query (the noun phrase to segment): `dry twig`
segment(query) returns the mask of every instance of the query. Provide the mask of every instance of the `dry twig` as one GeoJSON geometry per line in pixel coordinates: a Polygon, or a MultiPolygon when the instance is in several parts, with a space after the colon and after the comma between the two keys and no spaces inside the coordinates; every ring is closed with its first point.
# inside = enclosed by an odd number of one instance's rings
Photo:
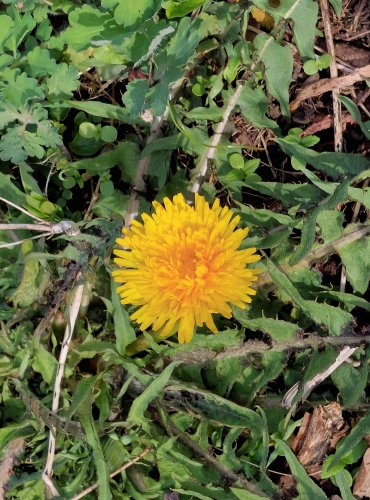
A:
{"type": "Polygon", "coordinates": [[[300,91],[295,99],[290,103],[290,108],[292,112],[296,111],[302,102],[307,99],[313,97],[318,96],[326,92],[351,86],[357,82],[370,79],[370,64],[358,69],[351,74],[336,78],[331,78],[319,80],[319,81],[305,87],[300,91]]]}
{"type": "MultiPolygon", "coordinates": [[[[58,365],[54,387],[52,405],[51,411],[57,413],[59,407],[59,403],[61,391],[61,385],[64,373],[64,370],[69,348],[81,303],[84,285],[80,283],[75,289],[69,312],[69,320],[66,327],[59,358],[58,365]]],[[[48,453],[45,467],[42,476],[45,485],[50,489],[54,496],[59,495],[51,480],[56,444],[56,427],[50,429],[49,438],[48,453]]]]}

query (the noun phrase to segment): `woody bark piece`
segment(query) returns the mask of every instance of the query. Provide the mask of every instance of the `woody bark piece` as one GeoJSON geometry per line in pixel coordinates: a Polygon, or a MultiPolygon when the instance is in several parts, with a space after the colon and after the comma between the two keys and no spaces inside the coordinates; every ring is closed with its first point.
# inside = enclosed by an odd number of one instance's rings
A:
{"type": "Polygon", "coordinates": [[[321,464],[329,450],[334,448],[338,440],[346,434],[348,427],[343,420],[340,405],[337,403],[331,403],[323,407],[319,407],[315,408],[311,415],[307,413],[305,414],[302,425],[292,445],[292,449],[303,466],[312,468],[317,470],[316,465],[321,464]]]}
{"type": "Polygon", "coordinates": [[[300,91],[295,99],[291,102],[290,107],[292,112],[296,111],[301,103],[305,100],[311,97],[317,96],[334,89],[339,89],[352,86],[354,83],[365,80],[370,79],[370,65],[367,65],[353,72],[352,74],[336,78],[321,79],[319,81],[305,87],[300,91]]]}
{"type": "Polygon", "coordinates": [[[6,490],[6,485],[10,478],[13,474],[13,468],[16,463],[18,456],[24,451],[25,445],[25,438],[21,437],[15,439],[8,444],[3,455],[3,457],[0,463],[0,499],[5,498],[6,490]]]}
{"type": "Polygon", "coordinates": [[[353,491],[353,495],[360,498],[366,497],[370,497],[370,448],[368,448],[363,456],[363,460],[358,473],[354,486],[353,491]]]}

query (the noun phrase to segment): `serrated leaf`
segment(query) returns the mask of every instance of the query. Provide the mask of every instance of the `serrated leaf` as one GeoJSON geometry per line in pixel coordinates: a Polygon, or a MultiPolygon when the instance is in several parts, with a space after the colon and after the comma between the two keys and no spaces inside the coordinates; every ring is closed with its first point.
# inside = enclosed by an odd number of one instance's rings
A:
{"type": "Polygon", "coordinates": [[[10,37],[8,37],[5,43],[5,47],[12,51],[15,54],[18,47],[23,41],[26,35],[32,31],[35,27],[36,23],[30,13],[26,13],[22,15],[15,9],[12,12],[14,23],[12,32],[10,37]]]}
{"type": "Polygon", "coordinates": [[[347,277],[355,291],[364,294],[368,288],[370,276],[370,237],[367,235],[361,239],[353,242],[341,248],[338,252],[346,269],[347,277]]]}
{"type": "Polygon", "coordinates": [[[58,65],[56,70],[52,73],[51,77],[46,79],[46,83],[48,88],[48,97],[56,100],[65,99],[71,97],[73,92],[78,88],[79,84],[78,72],[76,68],[69,66],[65,63],[62,63],[58,65]]]}
{"type": "Polygon", "coordinates": [[[117,29],[118,27],[112,19],[111,13],[107,12],[103,12],[97,8],[87,4],[85,4],[80,8],[74,8],[69,14],[69,27],[62,33],[61,38],[72,48],[78,51],[82,50],[90,46],[95,39],[101,39],[109,38],[109,31],[107,34],[108,27],[110,27],[110,36],[113,37],[115,33],[112,24],[112,20],[117,29]]]}
{"type": "Polygon", "coordinates": [[[329,473],[333,467],[341,461],[342,461],[345,456],[350,453],[363,438],[365,436],[370,433],[370,416],[369,412],[366,416],[359,420],[356,424],[352,429],[349,435],[344,438],[337,446],[336,451],[334,455],[331,463],[328,469],[329,473]]]}
{"type": "Polygon", "coordinates": [[[308,216],[302,228],[301,239],[300,243],[291,257],[288,263],[292,266],[298,263],[310,251],[315,240],[316,230],[316,223],[319,213],[325,210],[334,209],[338,203],[345,201],[348,187],[352,180],[353,179],[348,178],[339,184],[333,194],[312,211],[308,216]]]}
{"type": "Polygon", "coordinates": [[[120,302],[119,297],[116,290],[116,284],[112,281],[111,285],[112,295],[113,316],[116,342],[116,347],[119,354],[124,355],[125,353],[126,347],[136,339],[135,329],[132,327],[129,319],[129,315],[122,304],[120,302]]]}
{"type": "Polygon", "coordinates": [[[148,426],[148,420],[144,415],[148,406],[155,398],[159,397],[170,378],[174,369],[178,364],[177,362],[173,362],[164,369],[161,374],[156,377],[146,388],[142,394],[135,399],[130,409],[127,419],[127,421],[140,425],[148,426]]]}
{"type": "Polygon", "coordinates": [[[118,25],[122,25],[126,28],[132,29],[137,25],[150,18],[156,13],[160,6],[160,0],[134,0],[136,1],[119,0],[116,8],[114,12],[114,18],[118,25]]]}
{"type": "Polygon", "coordinates": [[[122,101],[131,117],[138,117],[144,108],[146,93],[149,88],[149,81],[146,79],[136,79],[128,84],[124,93],[122,97],[122,101]]]}
{"type": "Polygon", "coordinates": [[[32,77],[43,77],[47,75],[52,74],[56,71],[57,67],[56,61],[50,57],[50,51],[37,46],[27,54],[27,59],[28,63],[26,66],[27,73],[32,77]]]}
{"type": "Polygon", "coordinates": [[[293,62],[293,57],[291,49],[287,46],[283,46],[275,41],[274,38],[264,34],[260,34],[253,40],[256,47],[260,54],[260,58],[264,65],[265,69],[265,77],[268,92],[279,101],[283,116],[290,117],[289,98],[289,87],[292,80],[293,62]]]}
{"type": "Polygon", "coordinates": [[[58,364],[58,363],[54,356],[41,345],[35,353],[34,358],[32,365],[33,370],[41,374],[45,382],[50,385],[54,383],[54,380],[58,364]]]}
{"type": "MultiPolygon", "coordinates": [[[[17,108],[21,108],[22,107],[32,100],[44,100],[45,95],[37,80],[33,78],[29,78],[26,73],[19,73],[19,71],[13,71],[6,74],[8,83],[3,91],[3,97],[10,103],[17,108]]],[[[1,103],[0,108],[6,108],[6,103],[1,103]]]]}
{"type": "Polygon", "coordinates": [[[323,195],[317,188],[307,183],[297,184],[293,184],[274,182],[262,182],[250,181],[248,183],[248,187],[261,193],[272,197],[272,198],[280,200],[284,206],[296,206],[299,202],[303,206],[311,206],[322,200],[323,195]]]}
{"type": "Polygon", "coordinates": [[[362,155],[357,154],[330,152],[325,152],[319,153],[311,149],[304,147],[289,140],[289,135],[283,139],[275,139],[285,153],[290,156],[294,156],[320,170],[335,179],[347,174],[356,175],[364,170],[370,168],[370,160],[362,155]]]}
{"type": "Polygon", "coordinates": [[[337,368],[331,375],[332,380],[336,386],[338,388],[345,407],[350,407],[359,403],[364,395],[364,391],[367,384],[368,372],[367,362],[362,362],[361,366],[357,368],[348,363],[344,363],[337,368]]]}
{"type": "Polygon", "coordinates": [[[318,214],[317,219],[317,223],[320,227],[322,236],[325,242],[328,243],[337,239],[341,236],[343,232],[344,216],[343,212],[336,210],[323,210],[318,214]]]}
{"type": "Polygon", "coordinates": [[[301,334],[301,329],[297,325],[281,320],[262,317],[264,318],[252,319],[248,319],[241,321],[239,320],[246,328],[255,331],[261,331],[266,333],[270,335],[273,340],[278,341],[287,341],[296,337],[300,332],[301,334]]]}
{"type": "Polygon", "coordinates": [[[247,85],[245,85],[242,90],[239,98],[237,104],[240,108],[242,113],[246,120],[247,120],[255,126],[261,128],[269,128],[275,131],[279,131],[279,128],[276,122],[267,117],[266,114],[268,110],[268,100],[262,87],[258,86],[255,90],[247,85]]]}
{"type": "Polygon", "coordinates": [[[309,300],[304,299],[290,280],[270,259],[266,259],[266,265],[274,284],[287,294],[298,307],[317,324],[326,327],[331,335],[338,335],[343,334],[348,326],[352,323],[353,319],[352,315],[345,311],[339,308],[309,300]]]}

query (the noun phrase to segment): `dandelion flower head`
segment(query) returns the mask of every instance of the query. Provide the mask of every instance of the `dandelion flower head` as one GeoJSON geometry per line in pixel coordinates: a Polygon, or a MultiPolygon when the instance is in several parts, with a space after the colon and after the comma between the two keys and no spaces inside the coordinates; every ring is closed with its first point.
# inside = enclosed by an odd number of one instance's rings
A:
{"type": "Polygon", "coordinates": [[[182,194],[177,194],[172,200],[165,198],[162,204],[153,201],[154,214],[142,214],[142,222],[133,220],[129,229],[122,229],[123,237],[115,241],[123,248],[114,250],[115,257],[114,262],[121,268],[113,271],[114,280],[121,284],[117,290],[121,297],[121,304],[131,304],[138,307],[130,317],[139,324],[142,332],[150,327],[155,331],[160,331],[162,337],[178,332],[179,343],[190,342],[193,336],[195,327],[205,324],[213,333],[218,332],[211,315],[218,313],[229,319],[232,314],[230,305],[235,305],[243,309],[256,292],[251,286],[257,279],[259,270],[248,268],[247,265],[260,259],[255,248],[239,249],[241,243],[248,233],[248,228],[236,228],[240,219],[227,207],[221,208],[217,198],[211,207],[202,196],[196,194],[194,207],[187,204],[182,194]]]}

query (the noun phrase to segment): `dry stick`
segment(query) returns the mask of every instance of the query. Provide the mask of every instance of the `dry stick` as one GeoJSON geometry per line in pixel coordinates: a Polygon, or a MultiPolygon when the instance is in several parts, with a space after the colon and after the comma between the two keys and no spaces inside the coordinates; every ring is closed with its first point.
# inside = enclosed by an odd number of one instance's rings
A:
{"type": "MultiPolygon", "coordinates": [[[[62,378],[63,378],[65,365],[73,332],[79,311],[82,298],[84,285],[80,284],[75,289],[70,308],[69,315],[69,320],[65,332],[61,348],[56,376],[54,386],[52,405],[51,411],[57,414],[60,399],[62,378]]],[[[44,483],[50,488],[52,493],[59,496],[57,491],[51,480],[56,444],[56,428],[51,426],[49,437],[48,453],[45,467],[42,476],[44,483]]],[[[80,275],[78,279],[82,276],[80,275]]]]}
{"type": "Polygon", "coordinates": [[[24,213],[30,217],[35,220],[37,220],[42,223],[44,223],[46,222],[42,219],[31,213],[25,209],[14,203],[2,197],[0,197],[0,201],[2,201],[8,205],[9,205],[24,213]]]}
{"type": "MultiPolygon", "coordinates": [[[[150,451],[151,451],[149,447],[143,450],[140,454],[128,462],[112,473],[110,474],[110,478],[114,477],[131,466],[136,463],[140,460],[150,451]]],[[[74,500],[78,500],[82,498],[93,491],[98,488],[98,483],[94,483],[93,485],[87,488],[77,495],[76,495],[71,499],[74,500]]]]}
{"type": "Polygon", "coordinates": [[[357,336],[359,335],[340,337],[322,337],[314,335],[309,335],[308,337],[302,338],[292,339],[285,341],[273,341],[272,346],[262,341],[253,340],[249,340],[238,346],[225,349],[224,351],[218,352],[208,348],[199,348],[193,351],[178,353],[170,356],[170,361],[177,361],[186,365],[201,364],[222,360],[239,358],[243,358],[249,355],[257,353],[261,353],[272,350],[277,352],[291,350],[299,350],[317,347],[324,345],[341,346],[345,344],[354,345],[358,345],[365,342],[370,344],[370,335],[357,336]]]}
{"type": "MultiPolygon", "coordinates": [[[[316,375],[310,380],[305,383],[303,387],[303,392],[301,398],[302,401],[307,399],[312,390],[322,382],[329,376],[342,364],[358,349],[357,347],[351,348],[349,346],[345,346],[340,352],[334,362],[325,370],[316,375]]],[[[291,408],[294,399],[298,392],[299,388],[300,382],[297,382],[287,391],[283,398],[281,405],[286,408],[291,408]]]]}
{"type": "MultiPolygon", "coordinates": [[[[215,157],[217,148],[227,125],[231,114],[237,103],[244,86],[245,81],[247,77],[254,69],[257,63],[256,61],[251,67],[251,68],[244,73],[240,82],[238,83],[234,93],[228,104],[224,113],[222,121],[215,126],[215,131],[210,144],[202,160],[198,171],[194,179],[190,192],[193,194],[198,193],[206,175],[210,163],[215,157]]],[[[260,51],[258,58],[260,59],[273,39],[271,38],[265,42],[260,51]]]]}
{"type": "Polygon", "coordinates": [[[261,497],[266,498],[266,495],[254,485],[242,474],[238,474],[226,467],[200,446],[190,437],[179,429],[174,423],[168,415],[166,421],[163,425],[167,425],[172,433],[177,436],[179,440],[197,456],[201,458],[218,472],[222,478],[232,484],[239,483],[242,488],[252,493],[261,497]]]}
{"type": "MultiPolygon", "coordinates": [[[[338,71],[335,54],[335,49],[331,29],[331,23],[327,0],[319,0],[321,9],[322,18],[324,25],[324,29],[326,41],[327,49],[331,57],[330,71],[330,75],[333,79],[338,77],[338,71]]],[[[343,134],[341,106],[339,98],[339,89],[333,89],[332,92],[334,127],[334,148],[335,152],[342,152],[343,146],[343,134]]],[[[340,292],[345,292],[346,280],[346,274],[345,267],[342,265],[340,283],[340,292]]]]}
{"type": "Polygon", "coordinates": [[[319,81],[305,87],[301,90],[295,99],[291,102],[290,107],[292,112],[296,111],[302,102],[307,99],[313,97],[318,96],[326,92],[351,86],[357,82],[370,79],[370,65],[367,65],[358,69],[351,74],[333,79],[331,78],[319,80],[319,81]]]}
{"type": "MultiPolygon", "coordinates": [[[[331,22],[327,0],[319,0],[324,27],[327,49],[330,56],[331,56],[330,73],[331,78],[333,79],[338,77],[338,70],[336,62],[335,48],[331,31],[331,22]]],[[[339,89],[332,89],[334,124],[334,146],[336,152],[341,152],[343,148],[343,132],[341,122],[341,104],[339,100],[339,89]]]]}
{"type": "Polygon", "coordinates": [[[236,105],[241,93],[243,86],[241,83],[239,83],[232,98],[230,100],[225,111],[222,121],[217,125],[209,147],[206,152],[203,158],[198,172],[196,178],[195,178],[191,187],[191,193],[198,193],[206,175],[208,168],[209,164],[214,158],[216,153],[217,147],[221,139],[223,133],[226,127],[231,113],[236,105]]]}

